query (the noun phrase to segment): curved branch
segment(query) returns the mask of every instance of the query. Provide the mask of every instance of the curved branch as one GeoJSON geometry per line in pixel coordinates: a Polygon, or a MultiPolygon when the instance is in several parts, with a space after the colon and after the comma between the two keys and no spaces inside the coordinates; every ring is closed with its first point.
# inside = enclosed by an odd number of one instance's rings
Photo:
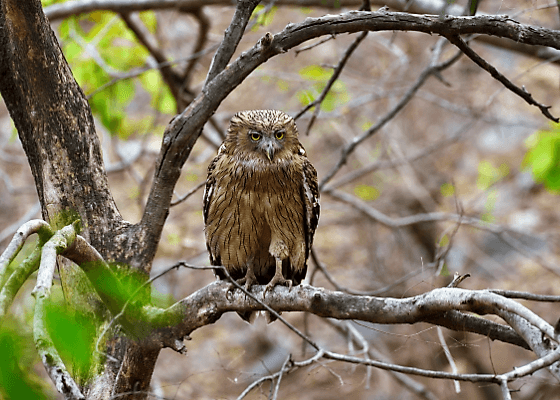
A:
{"type": "MultiPolygon", "coordinates": [[[[291,289],[280,287],[264,296],[264,286],[254,286],[251,293],[273,309],[279,311],[306,311],[325,318],[346,319],[354,319],[373,323],[390,324],[412,324],[422,322],[429,322],[455,330],[472,332],[485,335],[494,340],[499,340],[528,348],[527,344],[511,328],[472,316],[466,315],[460,312],[474,312],[480,314],[495,314],[503,317],[512,313],[520,316],[548,336],[555,337],[553,328],[529,310],[514,301],[502,297],[485,290],[475,291],[453,288],[442,288],[417,296],[399,299],[352,295],[305,285],[300,285],[291,289]]],[[[231,291],[231,285],[223,281],[218,281],[201,289],[167,309],[162,311],[152,311],[150,318],[154,326],[167,326],[156,331],[162,343],[172,343],[174,339],[187,336],[194,330],[217,321],[223,313],[233,311],[256,311],[264,309],[263,305],[247,297],[240,291],[231,291]],[[169,327],[169,321],[180,321],[176,326],[169,327]]]]}
{"type": "MultiPolygon", "coordinates": [[[[2,254],[0,256],[0,286],[3,280],[3,274],[5,274],[8,266],[17,255],[23,246],[27,238],[34,233],[45,232],[46,236],[51,236],[53,233],[49,224],[42,220],[36,219],[25,223],[17,230],[9,244],[2,254]]],[[[45,237],[45,241],[49,238],[45,237]]]]}
{"type": "Polygon", "coordinates": [[[64,395],[66,399],[85,399],[79,388],[67,370],[51,338],[46,325],[45,316],[46,301],[49,299],[56,262],[57,255],[72,242],[75,240],[75,229],[71,226],[67,226],[59,231],[43,246],[38,276],[36,285],[32,293],[36,300],[33,324],[33,330],[34,340],[39,354],[46,370],[59,392],[64,395]]]}

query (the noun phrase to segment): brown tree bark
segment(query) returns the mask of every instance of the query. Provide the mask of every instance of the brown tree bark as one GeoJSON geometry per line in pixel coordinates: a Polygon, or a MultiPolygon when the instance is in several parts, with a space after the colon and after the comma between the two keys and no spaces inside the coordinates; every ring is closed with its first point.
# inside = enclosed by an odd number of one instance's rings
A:
{"type": "MultiPolygon", "coordinates": [[[[43,218],[54,226],[66,224],[79,217],[83,229],[81,234],[99,251],[105,260],[127,265],[148,274],[159,237],[142,240],[142,229],[123,220],[110,193],[91,110],[81,89],[76,82],[47,19],[44,14],[39,0],[3,0],[0,6],[0,91],[16,127],[31,168],[42,207],[43,218]]],[[[106,360],[105,371],[89,388],[82,388],[91,399],[108,398],[114,394],[147,389],[160,348],[146,348],[115,331],[106,351],[116,362],[106,360]]],[[[107,313],[101,301],[95,294],[82,271],[70,262],[60,262],[60,274],[66,297],[73,307],[89,314],[107,313]]]]}

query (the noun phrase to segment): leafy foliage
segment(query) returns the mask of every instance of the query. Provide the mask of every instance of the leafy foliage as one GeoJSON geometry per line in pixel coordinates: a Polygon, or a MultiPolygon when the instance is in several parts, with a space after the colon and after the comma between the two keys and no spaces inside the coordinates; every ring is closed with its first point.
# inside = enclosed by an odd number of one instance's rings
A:
{"type": "Polygon", "coordinates": [[[379,189],[376,188],[372,186],[362,184],[358,185],[354,188],[354,193],[360,198],[365,201],[371,201],[376,199],[379,197],[380,193],[379,189]]]}
{"type": "Polygon", "coordinates": [[[95,337],[96,331],[96,322],[92,317],[76,311],[72,310],[65,304],[60,287],[54,287],[53,296],[49,302],[45,310],[45,315],[46,325],[50,335],[61,357],[64,361],[74,379],[85,383],[92,375],[92,366],[96,343],[95,337]]]}
{"type": "Polygon", "coordinates": [[[0,398],[6,400],[15,399],[35,400],[53,398],[47,392],[45,384],[41,382],[33,371],[33,367],[37,357],[34,347],[28,344],[33,341],[32,335],[21,327],[25,326],[9,316],[1,321],[0,328],[0,374],[0,398]]]}
{"type": "MultiPolygon", "coordinates": [[[[175,101],[168,87],[164,84],[159,71],[148,70],[141,73],[138,78],[128,78],[126,73],[146,65],[150,53],[138,41],[122,20],[113,13],[104,11],[97,11],[84,16],[74,16],[66,19],[60,24],[59,32],[64,54],[70,65],[77,81],[85,92],[90,94],[89,102],[93,113],[110,133],[126,139],[131,133],[148,130],[153,121],[153,117],[134,117],[127,112],[127,108],[137,95],[140,86],[150,94],[152,107],[162,114],[173,114],[175,110],[175,101]]],[[[157,22],[154,12],[148,11],[140,13],[140,18],[150,31],[154,32],[157,26],[157,22]]]]}
{"type": "Polygon", "coordinates": [[[252,30],[253,31],[257,31],[260,26],[267,26],[271,24],[277,11],[278,7],[274,6],[269,9],[271,10],[266,10],[264,5],[258,5],[253,12],[251,18],[256,18],[256,23],[252,30]]]}
{"type": "MultiPolygon", "coordinates": [[[[332,71],[317,65],[313,65],[302,68],[299,72],[300,76],[305,79],[313,82],[311,89],[302,90],[297,93],[297,97],[302,105],[305,106],[313,102],[325,88],[332,74],[332,71]]],[[[347,90],[346,84],[340,80],[336,80],[320,106],[323,111],[330,112],[339,106],[346,104],[350,99],[350,95],[347,90]]]]}
{"type": "Polygon", "coordinates": [[[528,150],[524,158],[522,165],[530,169],[535,180],[540,183],[543,183],[546,189],[553,193],[560,193],[560,124],[552,124],[550,129],[538,131],[527,139],[526,143],[528,150]]]}
{"type": "Polygon", "coordinates": [[[479,175],[477,181],[477,185],[480,190],[485,190],[509,174],[509,166],[503,162],[500,166],[496,167],[490,162],[485,160],[480,162],[478,168],[479,175]]]}

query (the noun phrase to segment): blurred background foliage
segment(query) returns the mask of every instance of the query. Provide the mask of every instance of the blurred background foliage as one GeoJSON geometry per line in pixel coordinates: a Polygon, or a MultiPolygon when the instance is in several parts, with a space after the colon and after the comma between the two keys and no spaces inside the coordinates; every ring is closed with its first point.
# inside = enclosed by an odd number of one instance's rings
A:
{"type": "MultiPolygon", "coordinates": [[[[547,123],[538,110],[527,105],[464,56],[437,78],[430,78],[400,112],[376,134],[359,145],[327,187],[352,196],[349,203],[327,193],[322,194],[322,213],[314,247],[320,264],[327,270],[337,287],[310,261],[307,281],[313,285],[393,297],[409,296],[448,284],[454,272],[472,275],[461,286],[469,289],[496,288],[560,295],[559,243],[560,125],[547,123]],[[477,226],[462,225],[456,233],[454,220],[398,226],[384,224],[361,211],[358,206],[366,206],[394,219],[426,213],[462,214],[480,220],[477,226]],[[438,252],[450,246],[444,260],[436,263],[438,252]]],[[[117,13],[97,11],[51,22],[71,68],[90,103],[102,145],[111,187],[123,217],[134,222],[139,219],[150,184],[163,130],[185,99],[178,98],[165,80],[154,57],[117,13]]],[[[307,133],[313,107],[297,121],[302,141],[322,180],[340,158],[342,148],[373,126],[403,97],[429,63],[438,37],[408,32],[371,32],[350,59],[322,103],[315,123],[307,133]]],[[[236,398],[250,382],[279,369],[289,353],[298,359],[308,349],[279,321],[267,326],[260,318],[253,326],[228,313],[215,324],[193,332],[186,357],[165,349],[156,366],[152,389],[155,395],[176,399],[236,398]]],[[[223,102],[193,150],[176,189],[176,202],[205,181],[207,165],[215,154],[232,114],[243,109],[276,108],[295,116],[321,94],[343,54],[357,35],[340,35],[331,39],[319,38],[262,65],[223,102]]],[[[185,92],[199,94],[214,51],[234,13],[231,6],[208,6],[199,11],[177,9],[139,12],[137,20],[176,71],[184,72],[204,31],[204,49],[198,53],[185,92]]],[[[337,363],[317,364],[284,377],[280,398],[360,399],[420,398],[386,372],[337,363]]],[[[12,308],[12,315],[0,329],[0,398],[56,398],[31,343],[32,282],[28,282],[12,308]]],[[[40,215],[31,173],[5,107],[0,105],[0,232],[2,249],[20,223],[40,215]]],[[[378,326],[359,322],[349,323],[370,346],[370,356],[401,364],[446,371],[450,368],[434,327],[423,324],[412,326],[378,326]]],[[[201,210],[201,189],[172,208],[152,273],[156,274],[183,258],[192,264],[208,265],[201,210]]],[[[522,85],[541,103],[553,105],[552,113],[558,116],[558,63],[534,59],[509,50],[474,42],[472,48],[518,85],[522,85]]],[[[534,358],[530,352],[474,335],[444,330],[446,341],[461,373],[501,373],[534,358]]],[[[60,288],[49,322],[63,357],[82,380],[90,375],[92,318],[65,309],[60,288]]],[[[289,23],[346,9],[259,5],[235,56],[254,44],[266,32],[277,33],[289,23]]],[[[543,1],[487,0],[478,11],[496,15],[506,8],[522,23],[558,28],[558,10],[543,1]]],[[[211,271],[175,270],[154,282],[157,304],[165,305],[186,296],[214,280],[211,271]]],[[[332,350],[362,355],[364,351],[330,321],[292,312],[285,317],[332,350]]],[[[415,378],[438,398],[493,399],[499,396],[498,387],[463,383],[458,394],[452,382],[415,378]]],[[[557,399],[560,386],[541,371],[516,383],[516,399],[557,399]]],[[[527,303],[532,310],[554,323],[560,312],[555,304],[527,303]]],[[[270,389],[264,384],[248,398],[267,398],[270,389]]],[[[457,50],[444,45],[440,60],[449,59],[457,50]]],[[[43,1],[44,6],[65,1],[43,1]]]]}

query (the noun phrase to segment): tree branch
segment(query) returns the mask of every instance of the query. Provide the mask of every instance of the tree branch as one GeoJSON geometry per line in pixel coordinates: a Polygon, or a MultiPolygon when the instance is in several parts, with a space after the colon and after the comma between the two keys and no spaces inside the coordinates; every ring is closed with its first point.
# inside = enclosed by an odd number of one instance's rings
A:
{"type": "Polygon", "coordinates": [[[238,0],[235,12],[232,18],[232,21],[224,33],[224,38],[219,47],[212,60],[210,67],[204,86],[203,91],[208,87],[208,83],[214,79],[214,77],[224,69],[235,51],[244,33],[245,29],[253,11],[260,1],[261,0],[238,0]]]}
{"type": "Polygon", "coordinates": [[[546,106],[534,100],[531,94],[526,90],[515,85],[494,67],[472,50],[460,36],[456,35],[446,35],[449,41],[456,46],[475,63],[491,74],[491,76],[500,82],[511,91],[523,99],[529,104],[538,107],[545,116],[551,120],[558,123],[560,119],[551,115],[549,111],[552,106],[546,106]]]}
{"type": "Polygon", "coordinates": [[[45,313],[46,301],[49,299],[56,262],[57,255],[75,239],[75,232],[72,226],[68,226],[57,232],[43,247],[40,265],[36,285],[32,293],[36,300],[33,324],[33,333],[36,347],[47,372],[55,385],[56,389],[67,399],[85,399],[79,388],[68,372],[51,338],[46,325],[46,317],[45,313]]]}
{"type": "MultiPolygon", "coordinates": [[[[463,314],[463,312],[474,312],[480,314],[492,313],[501,316],[506,312],[515,313],[539,328],[541,333],[554,337],[554,331],[552,327],[526,308],[513,301],[487,291],[475,291],[453,288],[442,288],[414,297],[398,299],[351,295],[305,285],[300,285],[291,289],[278,287],[264,296],[264,286],[254,286],[251,293],[274,310],[281,311],[306,311],[325,318],[346,319],[355,319],[372,323],[391,324],[412,324],[422,322],[434,323],[455,330],[472,332],[482,334],[494,340],[499,340],[527,348],[527,343],[508,327],[485,320],[463,314]]],[[[218,281],[201,289],[167,309],[161,311],[153,310],[151,314],[151,323],[155,326],[168,326],[170,320],[182,320],[176,326],[156,329],[157,336],[166,343],[188,335],[194,330],[217,321],[223,313],[233,311],[256,311],[265,309],[262,304],[246,296],[240,291],[231,291],[231,285],[223,281],[218,281]]]]}

